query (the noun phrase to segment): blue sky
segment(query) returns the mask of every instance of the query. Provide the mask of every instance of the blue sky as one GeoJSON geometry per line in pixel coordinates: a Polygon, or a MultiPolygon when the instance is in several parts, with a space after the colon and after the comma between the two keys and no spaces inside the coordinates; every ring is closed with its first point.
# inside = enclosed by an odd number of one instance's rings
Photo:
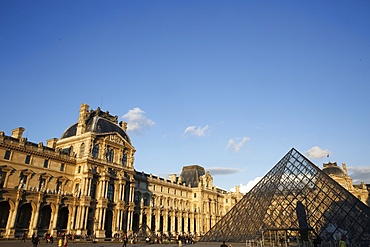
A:
{"type": "Polygon", "coordinates": [[[21,126],[26,128],[25,134],[29,140],[38,143],[54,137],[59,138],[65,129],[77,121],[80,103],[87,103],[93,110],[99,106],[129,123],[129,134],[136,149],[135,166],[137,170],[165,177],[170,173],[180,174],[183,165],[200,164],[212,173],[215,185],[228,190],[236,185],[244,186],[267,173],[291,148],[295,148],[321,168],[323,162],[333,161],[346,164],[355,181],[370,182],[370,1],[115,1],[27,1],[1,0],[0,5],[0,78],[2,93],[0,129],[10,136],[12,129],[21,126]]]}

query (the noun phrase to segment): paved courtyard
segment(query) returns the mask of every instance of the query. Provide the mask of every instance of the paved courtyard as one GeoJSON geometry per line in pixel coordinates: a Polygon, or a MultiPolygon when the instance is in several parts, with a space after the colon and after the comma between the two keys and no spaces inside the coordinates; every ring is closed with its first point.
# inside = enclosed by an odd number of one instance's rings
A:
{"type": "MultiPolygon", "coordinates": [[[[67,247],[83,247],[87,246],[92,247],[121,247],[123,243],[119,242],[111,242],[103,241],[95,243],[86,241],[82,242],[74,242],[76,243],[69,242],[67,247]]],[[[32,247],[31,239],[25,242],[21,242],[20,240],[0,240],[0,247],[32,247]]],[[[180,247],[174,243],[168,244],[127,244],[127,247],[180,247]]],[[[182,247],[220,247],[221,243],[213,242],[215,243],[208,242],[206,243],[198,243],[190,245],[182,245],[182,247]]],[[[57,247],[57,241],[52,244],[46,244],[43,240],[37,247],[57,247]]],[[[228,245],[232,244],[232,247],[244,247],[247,245],[244,243],[227,243],[228,245]]]]}

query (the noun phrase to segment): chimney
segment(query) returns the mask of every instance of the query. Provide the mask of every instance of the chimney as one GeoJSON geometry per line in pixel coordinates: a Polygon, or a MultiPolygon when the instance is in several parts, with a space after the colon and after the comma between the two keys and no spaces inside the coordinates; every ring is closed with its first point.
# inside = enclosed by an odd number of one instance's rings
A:
{"type": "Polygon", "coordinates": [[[12,137],[17,139],[21,139],[22,137],[23,131],[24,133],[25,128],[21,127],[17,128],[12,130],[12,137]]]}
{"type": "Polygon", "coordinates": [[[169,176],[169,180],[173,181],[171,182],[176,182],[176,174],[170,174],[169,176]]]}
{"type": "Polygon", "coordinates": [[[58,141],[58,138],[53,138],[48,140],[47,141],[47,147],[55,149],[57,141],[58,141]]]}
{"type": "Polygon", "coordinates": [[[84,133],[85,133],[86,129],[86,124],[85,124],[88,113],[89,105],[83,103],[80,107],[80,111],[79,116],[77,128],[76,133],[77,131],[76,135],[80,135],[84,133]]]}

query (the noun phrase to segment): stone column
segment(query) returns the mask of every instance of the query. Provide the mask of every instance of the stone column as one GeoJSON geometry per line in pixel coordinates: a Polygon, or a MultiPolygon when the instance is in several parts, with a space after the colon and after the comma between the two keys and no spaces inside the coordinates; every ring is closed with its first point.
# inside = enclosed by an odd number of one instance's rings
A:
{"type": "Polygon", "coordinates": [[[160,209],[156,209],[155,212],[155,229],[156,233],[158,233],[162,231],[162,229],[160,229],[160,218],[161,216],[160,209]]]}
{"type": "Polygon", "coordinates": [[[31,207],[35,209],[35,211],[31,213],[33,214],[32,215],[30,221],[28,232],[31,232],[34,228],[35,230],[37,229],[38,217],[39,217],[40,205],[41,204],[40,200],[39,200],[34,203],[35,205],[35,207],[31,207]]]}
{"type": "Polygon", "coordinates": [[[196,231],[198,235],[200,234],[201,226],[201,218],[200,213],[196,213],[194,218],[196,223],[194,224],[196,224],[195,233],[196,231]]]}
{"type": "Polygon", "coordinates": [[[190,213],[190,228],[189,229],[191,233],[194,233],[195,229],[194,228],[194,222],[195,216],[194,218],[194,213],[190,213]]]}
{"type": "Polygon", "coordinates": [[[175,211],[173,211],[170,213],[171,221],[170,230],[171,234],[175,234],[175,223],[176,225],[175,217],[176,219],[175,211]]]}
{"type": "MultiPolygon", "coordinates": [[[[15,223],[18,210],[19,204],[19,200],[20,200],[17,195],[17,199],[15,200],[14,207],[11,207],[8,218],[8,220],[6,228],[6,232],[5,236],[8,237],[14,237],[15,231],[15,223]]],[[[30,232],[28,232],[28,237],[32,236],[32,233],[30,232]]]]}
{"type": "Polygon", "coordinates": [[[187,233],[189,233],[189,229],[188,222],[189,214],[188,212],[184,212],[183,214],[184,222],[184,231],[187,233]]]}
{"type": "Polygon", "coordinates": [[[101,223],[101,229],[104,230],[105,230],[105,220],[106,216],[105,218],[106,214],[106,208],[102,208],[102,212],[101,223]]]}
{"type": "Polygon", "coordinates": [[[177,228],[179,233],[180,233],[184,232],[182,230],[183,223],[182,222],[183,217],[182,219],[182,213],[180,210],[178,213],[177,211],[178,224],[177,228]]]}
{"type": "Polygon", "coordinates": [[[76,210],[77,210],[75,205],[73,203],[72,208],[72,212],[73,213],[69,214],[67,227],[68,232],[69,232],[72,230],[70,229],[74,229],[74,222],[75,220],[74,215],[76,214],[76,210]]]}
{"type": "Polygon", "coordinates": [[[143,217],[145,212],[143,208],[140,208],[139,215],[139,227],[143,225],[143,217]]]}
{"type": "Polygon", "coordinates": [[[147,225],[152,231],[151,226],[152,228],[152,209],[150,206],[147,211],[147,225]]]}
{"type": "Polygon", "coordinates": [[[57,230],[57,225],[58,215],[60,204],[60,195],[58,195],[55,205],[55,208],[54,213],[52,210],[52,215],[50,216],[54,219],[51,221],[52,227],[52,229],[51,234],[53,235],[55,230],[56,232],[57,230]]]}
{"type": "MultiPolygon", "coordinates": [[[[80,205],[81,206],[74,207],[77,213],[75,218],[74,220],[74,224],[72,226],[73,231],[77,230],[81,228],[80,225],[80,220],[81,216],[82,206],[80,205]]],[[[74,213],[73,215],[75,215],[74,213]]]]}
{"type": "Polygon", "coordinates": [[[168,219],[169,213],[168,215],[168,211],[167,209],[162,211],[163,221],[163,232],[167,234],[168,234],[168,219]]]}
{"type": "Polygon", "coordinates": [[[132,234],[132,225],[133,213],[134,209],[133,208],[129,208],[128,212],[127,225],[127,233],[128,235],[132,234]]]}
{"type": "Polygon", "coordinates": [[[89,211],[89,206],[86,206],[85,209],[85,215],[83,229],[87,230],[88,215],[89,211]]]}

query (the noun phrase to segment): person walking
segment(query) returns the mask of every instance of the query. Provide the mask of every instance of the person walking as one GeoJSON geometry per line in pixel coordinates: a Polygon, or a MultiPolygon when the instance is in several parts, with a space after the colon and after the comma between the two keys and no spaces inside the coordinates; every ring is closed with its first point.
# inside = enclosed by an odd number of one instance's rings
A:
{"type": "Polygon", "coordinates": [[[126,233],[123,237],[123,243],[122,247],[126,247],[127,245],[128,239],[126,235],[126,233]]]}
{"type": "Polygon", "coordinates": [[[342,235],[341,237],[341,241],[340,239],[338,247],[346,247],[346,241],[345,243],[346,239],[345,235],[342,235]]]}
{"type": "Polygon", "coordinates": [[[68,243],[68,236],[66,236],[68,235],[64,236],[63,247],[67,247],[68,243]]]}
{"type": "Polygon", "coordinates": [[[63,245],[63,239],[60,237],[58,241],[58,247],[62,247],[63,245]]]}
{"type": "Polygon", "coordinates": [[[219,246],[222,247],[228,247],[225,242],[224,240],[223,243],[219,246]]]}
{"type": "Polygon", "coordinates": [[[22,237],[21,242],[25,242],[26,241],[27,233],[28,232],[24,232],[22,235],[22,237]]]}
{"type": "Polygon", "coordinates": [[[37,246],[39,243],[39,237],[34,233],[33,232],[31,243],[32,241],[33,247],[37,247],[37,246]]]}

